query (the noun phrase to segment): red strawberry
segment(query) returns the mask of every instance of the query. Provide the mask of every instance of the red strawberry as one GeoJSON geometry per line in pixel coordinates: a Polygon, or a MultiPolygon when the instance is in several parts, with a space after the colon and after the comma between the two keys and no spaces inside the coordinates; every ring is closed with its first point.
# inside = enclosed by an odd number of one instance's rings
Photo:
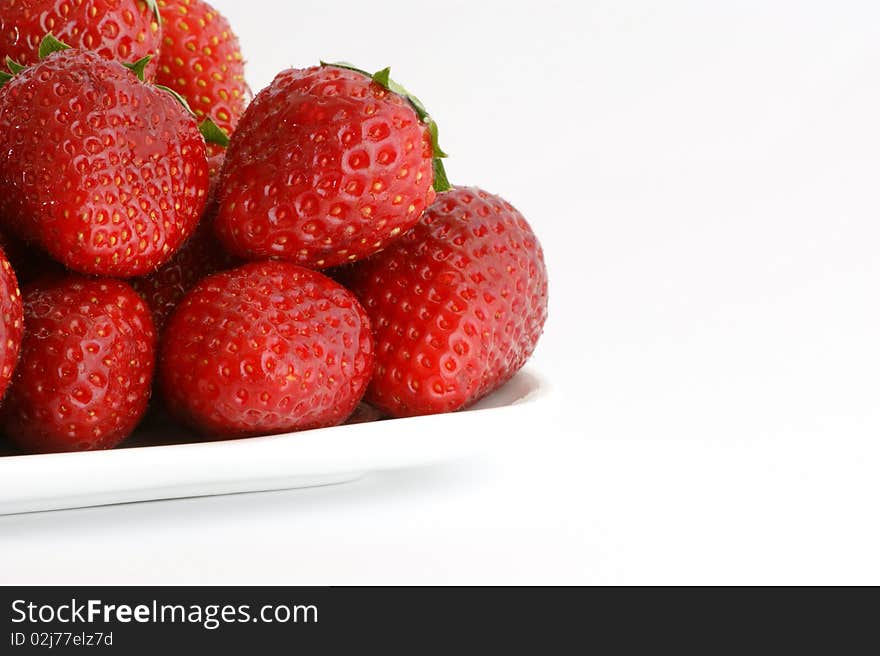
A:
{"type": "Polygon", "coordinates": [[[156,272],[145,278],[132,279],[131,284],[147,302],[153,314],[157,330],[161,334],[168,319],[174,310],[187,293],[199,282],[210,275],[235,266],[236,260],[221,248],[213,233],[210,218],[206,216],[193,236],[173,258],[156,272]]]}
{"type": "Polygon", "coordinates": [[[0,179],[6,184],[0,199],[0,217],[7,228],[26,240],[33,241],[69,268],[85,274],[126,277],[148,274],[169,260],[194,230],[205,204],[209,185],[205,142],[194,119],[171,94],[143,83],[127,68],[86,51],[67,50],[51,54],[38,64],[14,76],[0,92],[0,179]]]}
{"type": "Polygon", "coordinates": [[[372,341],[368,319],[352,294],[321,274],[287,263],[255,263],[205,279],[186,297],[171,318],[165,333],[160,364],[160,379],[169,410],[187,424],[211,436],[227,438],[294,431],[340,424],[353,413],[365,390],[373,370],[372,341]]]}
{"type": "MultiPolygon", "coordinates": [[[[183,96],[200,119],[210,118],[229,135],[233,133],[251,94],[245,79],[245,66],[238,40],[226,18],[204,0],[158,0],[164,21],[162,47],[157,82],[174,90],[183,96]]],[[[218,146],[211,146],[211,152],[219,152],[218,146]]]]}
{"type": "Polygon", "coordinates": [[[277,258],[320,269],[361,259],[375,253],[411,228],[434,198],[434,158],[443,155],[436,145],[436,128],[418,101],[389,79],[387,69],[371,77],[359,71],[337,66],[284,71],[254,100],[242,119],[227,154],[222,177],[217,233],[228,250],[246,259],[277,258]]]}
{"type": "Polygon", "coordinates": [[[547,315],[547,276],[542,249],[525,218],[505,200],[475,188],[458,188],[439,195],[435,204],[426,213],[424,221],[388,250],[356,266],[350,278],[351,286],[370,316],[376,339],[376,373],[366,397],[368,402],[396,417],[452,412],[467,407],[507,382],[529,359],[540,337],[547,315]]]}
{"type": "Polygon", "coordinates": [[[147,277],[132,279],[131,284],[147,302],[153,313],[157,331],[160,335],[171,314],[189,290],[202,280],[210,275],[236,266],[239,262],[222,248],[213,233],[213,223],[216,212],[216,190],[217,174],[222,166],[223,159],[222,155],[208,157],[211,184],[205,212],[194,234],[169,262],[147,277]]]}
{"type": "Polygon", "coordinates": [[[3,407],[2,422],[5,434],[26,452],[39,453],[108,449],[116,446],[134,430],[145,412],[149,398],[155,358],[155,333],[150,313],[142,299],[127,284],[118,281],[89,279],[76,276],[45,278],[25,291],[25,318],[27,325],[18,372],[3,407]]]}
{"type": "Polygon", "coordinates": [[[154,0],[0,0],[0,62],[9,57],[23,65],[36,64],[39,47],[46,33],[52,33],[58,38],[76,48],[95,51],[106,59],[114,59],[121,62],[133,62],[148,56],[153,57],[147,67],[147,79],[155,77],[161,40],[158,12],[154,0]]]}
{"type": "Polygon", "coordinates": [[[0,401],[6,392],[15,370],[19,355],[24,329],[22,300],[16,276],[2,248],[0,248],[0,401]]]}

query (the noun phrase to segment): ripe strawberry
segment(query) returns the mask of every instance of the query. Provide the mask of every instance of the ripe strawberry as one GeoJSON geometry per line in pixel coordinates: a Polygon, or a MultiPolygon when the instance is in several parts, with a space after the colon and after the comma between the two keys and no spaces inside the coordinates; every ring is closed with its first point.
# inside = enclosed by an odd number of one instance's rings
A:
{"type": "Polygon", "coordinates": [[[157,331],[161,335],[171,314],[188,292],[199,282],[210,275],[235,266],[236,260],[221,248],[213,233],[210,217],[206,216],[200,224],[195,233],[172,259],[156,272],[144,278],[132,279],[131,284],[146,301],[152,312],[157,331]]]}
{"type": "Polygon", "coordinates": [[[218,180],[224,157],[222,153],[208,157],[210,183],[208,197],[203,215],[193,235],[175,255],[172,259],[155,272],[145,277],[132,279],[131,284],[147,302],[153,314],[157,332],[161,335],[171,314],[187,293],[199,282],[212,274],[238,266],[241,262],[224,250],[214,234],[213,223],[217,210],[216,194],[218,180]]]}
{"type": "MultiPolygon", "coordinates": [[[[174,90],[183,96],[200,119],[210,118],[229,135],[233,133],[251,95],[245,79],[245,66],[238,40],[226,18],[204,0],[159,0],[158,4],[164,18],[162,47],[157,82],[174,90]]],[[[216,145],[208,148],[213,153],[220,152],[216,145]]]]}
{"type": "Polygon", "coordinates": [[[166,329],[160,363],[160,380],[169,411],[189,425],[213,437],[233,438],[330,426],[343,422],[353,413],[365,390],[373,370],[372,340],[368,319],[352,294],[321,274],[288,263],[268,262],[250,264],[235,270],[210,277],[197,285],[173,314],[166,329]]]}
{"type": "Polygon", "coordinates": [[[209,185],[205,142],[194,119],[170,93],[143,83],[122,65],[86,51],[66,50],[52,53],[36,65],[15,75],[0,92],[0,180],[6,184],[0,199],[0,217],[7,229],[38,245],[69,268],[82,273],[129,278],[150,273],[169,260],[193,232],[205,205],[209,185]]]}
{"type": "Polygon", "coordinates": [[[26,290],[24,304],[27,327],[18,371],[3,408],[2,423],[6,435],[27,453],[43,453],[107,449],[115,447],[133,431],[145,412],[149,398],[155,358],[155,333],[150,313],[142,299],[126,284],[120,281],[98,280],[69,275],[45,278],[26,290]]]}
{"type": "Polygon", "coordinates": [[[222,155],[208,157],[211,184],[204,214],[193,235],[175,255],[172,259],[155,272],[146,277],[132,279],[131,284],[147,302],[152,312],[158,333],[161,335],[169,317],[186,294],[190,290],[199,282],[210,275],[236,266],[239,262],[221,247],[213,232],[213,223],[216,212],[216,189],[217,175],[222,165],[223,159],[222,155]]]}
{"type": "Polygon", "coordinates": [[[132,62],[148,56],[153,57],[146,69],[147,79],[153,79],[158,68],[157,61],[161,40],[158,10],[154,0],[0,0],[0,62],[9,57],[23,65],[37,64],[39,47],[46,33],[52,33],[58,38],[76,48],[95,51],[104,58],[125,62],[132,62]]]}
{"type": "MultiPolygon", "coordinates": [[[[221,177],[220,209],[216,225],[217,234],[228,250],[245,259],[277,258],[320,269],[361,259],[375,253],[415,225],[434,197],[434,162],[443,155],[436,143],[436,128],[419,101],[390,80],[388,68],[372,76],[343,66],[323,65],[312,69],[283,71],[268,88],[260,93],[245,113],[232,140],[221,177]]],[[[439,174],[437,186],[445,183],[445,176],[439,174]]]]}
{"type": "Polygon", "coordinates": [[[0,401],[5,394],[12,378],[18,360],[24,329],[22,300],[15,273],[2,248],[0,248],[0,401]]]}
{"type": "Polygon", "coordinates": [[[356,266],[350,276],[351,286],[370,316],[376,338],[376,373],[365,400],[396,417],[442,413],[463,409],[507,382],[529,359],[542,332],[547,315],[547,276],[542,249],[525,218],[505,200],[475,188],[459,188],[440,194],[422,222],[393,247],[356,266]]]}

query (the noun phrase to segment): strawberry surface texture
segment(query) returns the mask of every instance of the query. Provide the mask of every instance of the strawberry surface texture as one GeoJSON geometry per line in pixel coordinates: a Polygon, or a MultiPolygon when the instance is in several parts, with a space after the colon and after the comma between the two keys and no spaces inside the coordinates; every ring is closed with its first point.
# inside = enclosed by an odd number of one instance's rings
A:
{"type": "Polygon", "coordinates": [[[373,348],[369,320],[354,295],[323,275],[285,262],[254,263],[206,278],[189,293],[171,317],[165,332],[160,364],[161,385],[169,411],[190,426],[211,437],[230,438],[280,433],[341,424],[354,412],[363,395],[373,371],[373,348]]]}
{"type": "MultiPolygon", "coordinates": [[[[163,18],[163,39],[157,82],[173,89],[184,97],[200,120],[211,118],[228,136],[233,133],[250,97],[250,91],[245,79],[245,65],[238,39],[226,18],[208,3],[201,0],[159,0],[158,4],[163,18]]],[[[220,152],[217,146],[208,146],[212,153],[220,152]]]]}
{"type": "Polygon", "coordinates": [[[222,249],[217,242],[212,231],[210,220],[204,220],[199,226],[194,234],[169,262],[164,265],[156,272],[146,277],[133,279],[131,283],[147,302],[152,312],[158,333],[162,332],[171,314],[189,290],[202,280],[210,275],[235,266],[236,260],[222,249]]]}
{"type": "Polygon", "coordinates": [[[77,276],[50,276],[25,289],[24,302],[26,330],[19,367],[0,414],[4,434],[27,453],[83,451],[114,448],[132,433],[145,413],[149,399],[155,362],[156,337],[150,313],[144,302],[129,285],[120,281],[91,279],[77,276]]]}
{"type": "Polygon", "coordinates": [[[372,405],[395,417],[443,413],[463,409],[506,383],[530,358],[541,335],[548,311],[548,282],[543,251],[526,219],[506,200],[476,188],[457,188],[440,194],[420,224],[387,250],[347,271],[345,277],[369,314],[376,336],[376,373],[365,398],[372,405]]]}
{"type": "Polygon", "coordinates": [[[245,259],[279,258],[310,268],[322,269],[362,259],[384,248],[416,224],[435,196],[432,141],[429,130],[407,98],[383,86],[364,73],[333,65],[283,71],[267,89],[258,94],[239,124],[227,154],[221,180],[216,233],[228,250],[245,259]]]}
{"type": "Polygon", "coordinates": [[[422,101],[392,78],[390,67],[371,74],[344,62],[284,70],[253,99],[245,78],[245,61],[233,25],[206,0],[0,0],[0,118],[0,432],[26,454],[115,449],[137,430],[129,445],[149,445],[155,431],[171,423],[206,440],[236,439],[464,410],[505,384],[533,356],[548,315],[548,277],[541,245],[524,216],[505,199],[475,187],[453,187],[446,174],[438,128],[422,101]],[[139,431],[151,400],[155,412],[139,431]]]}
{"type": "Polygon", "coordinates": [[[193,232],[205,206],[209,183],[205,141],[194,118],[171,94],[143,82],[122,65],[86,51],[64,49],[16,75],[0,90],[0,182],[5,187],[0,199],[0,220],[6,229],[37,245],[71,270],[86,274],[120,277],[145,276],[167,262],[193,232]]]}
{"type": "Polygon", "coordinates": [[[126,63],[133,62],[149,56],[151,60],[146,69],[147,79],[154,79],[158,66],[158,58],[161,42],[161,26],[155,7],[143,0],[0,0],[0,62],[9,57],[23,65],[37,63],[39,46],[48,32],[73,47],[95,51],[103,57],[126,63]]]}
{"type": "Polygon", "coordinates": [[[20,291],[17,279],[12,267],[2,248],[0,248],[0,401],[5,395],[13,376],[19,356],[24,330],[23,305],[20,291]]]}

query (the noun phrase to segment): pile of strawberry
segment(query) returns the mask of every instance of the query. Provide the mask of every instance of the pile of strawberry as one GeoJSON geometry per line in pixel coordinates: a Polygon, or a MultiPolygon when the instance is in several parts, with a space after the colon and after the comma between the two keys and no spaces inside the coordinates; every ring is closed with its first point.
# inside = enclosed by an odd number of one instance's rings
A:
{"type": "Polygon", "coordinates": [[[505,383],[527,362],[541,334],[547,314],[547,274],[540,245],[524,217],[505,200],[474,187],[452,187],[446,179],[436,126],[420,101],[390,78],[388,69],[371,75],[344,63],[284,71],[251,102],[237,38],[224,17],[202,0],[0,0],[0,56],[9,72],[0,73],[0,391],[0,431],[25,452],[40,453],[115,448],[138,427],[152,399],[178,421],[212,440],[274,434],[373,419],[453,412],[467,407],[505,383]]]}

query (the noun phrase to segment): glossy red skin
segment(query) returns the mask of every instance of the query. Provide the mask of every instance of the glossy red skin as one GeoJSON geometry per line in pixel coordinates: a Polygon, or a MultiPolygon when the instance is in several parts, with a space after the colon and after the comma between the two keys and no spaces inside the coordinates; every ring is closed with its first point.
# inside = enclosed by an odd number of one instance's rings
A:
{"type": "Polygon", "coordinates": [[[149,55],[153,58],[146,70],[147,79],[153,79],[158,69],[158,57],[161,41],[161,28],[153,11],[141,0],[0,0],[0,61],[4,61],[8,55],[22,65],[37,64],[39,45],[49,32],[71,47],[95,51],[105,58],[130,63],[149,55]]]}
{"type": "Polygon", "coordinates": [[[282,433],[341,424],[352,414],[362,397],[373,371],[372,337],[366,314],[351,293],[319,273],[284,262],[251,263],[233,271],[218,274],[203,281],[185,298],[170,320],[164,337],[160,365],[160,380],[169,411],[191,427],[212,438],[233,438],[282,433]]]}
{"type": "Polygon", "coordinates": [[[439,195],[422,222],[394,246],[353,268],[347,279],[370,316],[376,339],[376,372],[365,401],[395,417],[436,414],[461,410],[505,384],[530,358],[543,331],[548,305],[547,273],[541,246],[524,217],[505,200],[475,188],[457,188],[439,195]]]}
{"type": "Polygon", "coordinates": [[[27,453],[71,452],[114,448],[133,432],[143,416],[149,400],[155,360],[155,331],[150,313],[144,302],[129,285],[120,281],[92,279],[70,275],[43,279],[24,291],[26,332],[16,377],[2,409],[3,433],[27,453]]]}
{"type": "Polygon", "coordinates": [[[17,279],[12,267],[2,248],[0,248],[0,399],[1,401],[9,386],[18,361],[24,330],[23,304],[17,279]]]}
{"type": "Polygon", "coordinates": [[[158,333],[161,335],[170,316],[188,292],[199,282],[212,274],[238,266],[242,263],[224,250],[213,233],[213,223],[216,213],[216,202],[215,198],[217,175],[223,163],[223,155],[208,157],[209,169],[211,176],[211,187],[208,200],[204,214],[194,234],[169,262],[164,265],[157,271],[145,277],[132,279],[131,284],[147,302],[152,312],[158,333]]]}
{"type": "Polygon", "coordinates": [[[235,266],[239,262],[221,248],[213,233],[210,217],[206,217],[191,238],[173,258],[156,272],[147,277],[132,279],[131,284],[147,302],[152,312],[157,330],[161,335],[170,316],[188,292],[199,282],[210,275],[235,266]]]}
{"type": "MultiPolygon", "coordinates": [[[[162,45],[157,82],[175,90],[184,97],[201,121],[209,117],[228,134],[232,135],[251,95],[245,79],[245,64],[238,39],[226,18],[208,3],[201,0],[159,0],[159,8],[164,20],[162,45]]],[[[215,154],[223,151],[219,146],[209,145],[209,151],[215,154]]]]}
{"type": "Polygon", "coordinates": [[[365,258],[388,245],[414,225],[434,198],[431,136],[406,99],[388,91],[361,73],[330,66],[284,71],[250,105],[233,136],[221,178],[220,209],[215,229],[226,249],[245,259],[281,259],[311,268],[322,269],[365,258]]]}
{"type": "Polygon", "coordinates": [[[0,218],[5,228],[27,241],[32,241],[70,269],[85,274],[119,277],[145,276],[167,262],[193,232],[205,206],[209,182],[205,143],[195,119],[168,93],[142,83],[125,67],[85,51],[68,50],[50,55],[40,63],[16,76],[0,92],[0,178],[6,183],[0,199],[0,218]]]}

